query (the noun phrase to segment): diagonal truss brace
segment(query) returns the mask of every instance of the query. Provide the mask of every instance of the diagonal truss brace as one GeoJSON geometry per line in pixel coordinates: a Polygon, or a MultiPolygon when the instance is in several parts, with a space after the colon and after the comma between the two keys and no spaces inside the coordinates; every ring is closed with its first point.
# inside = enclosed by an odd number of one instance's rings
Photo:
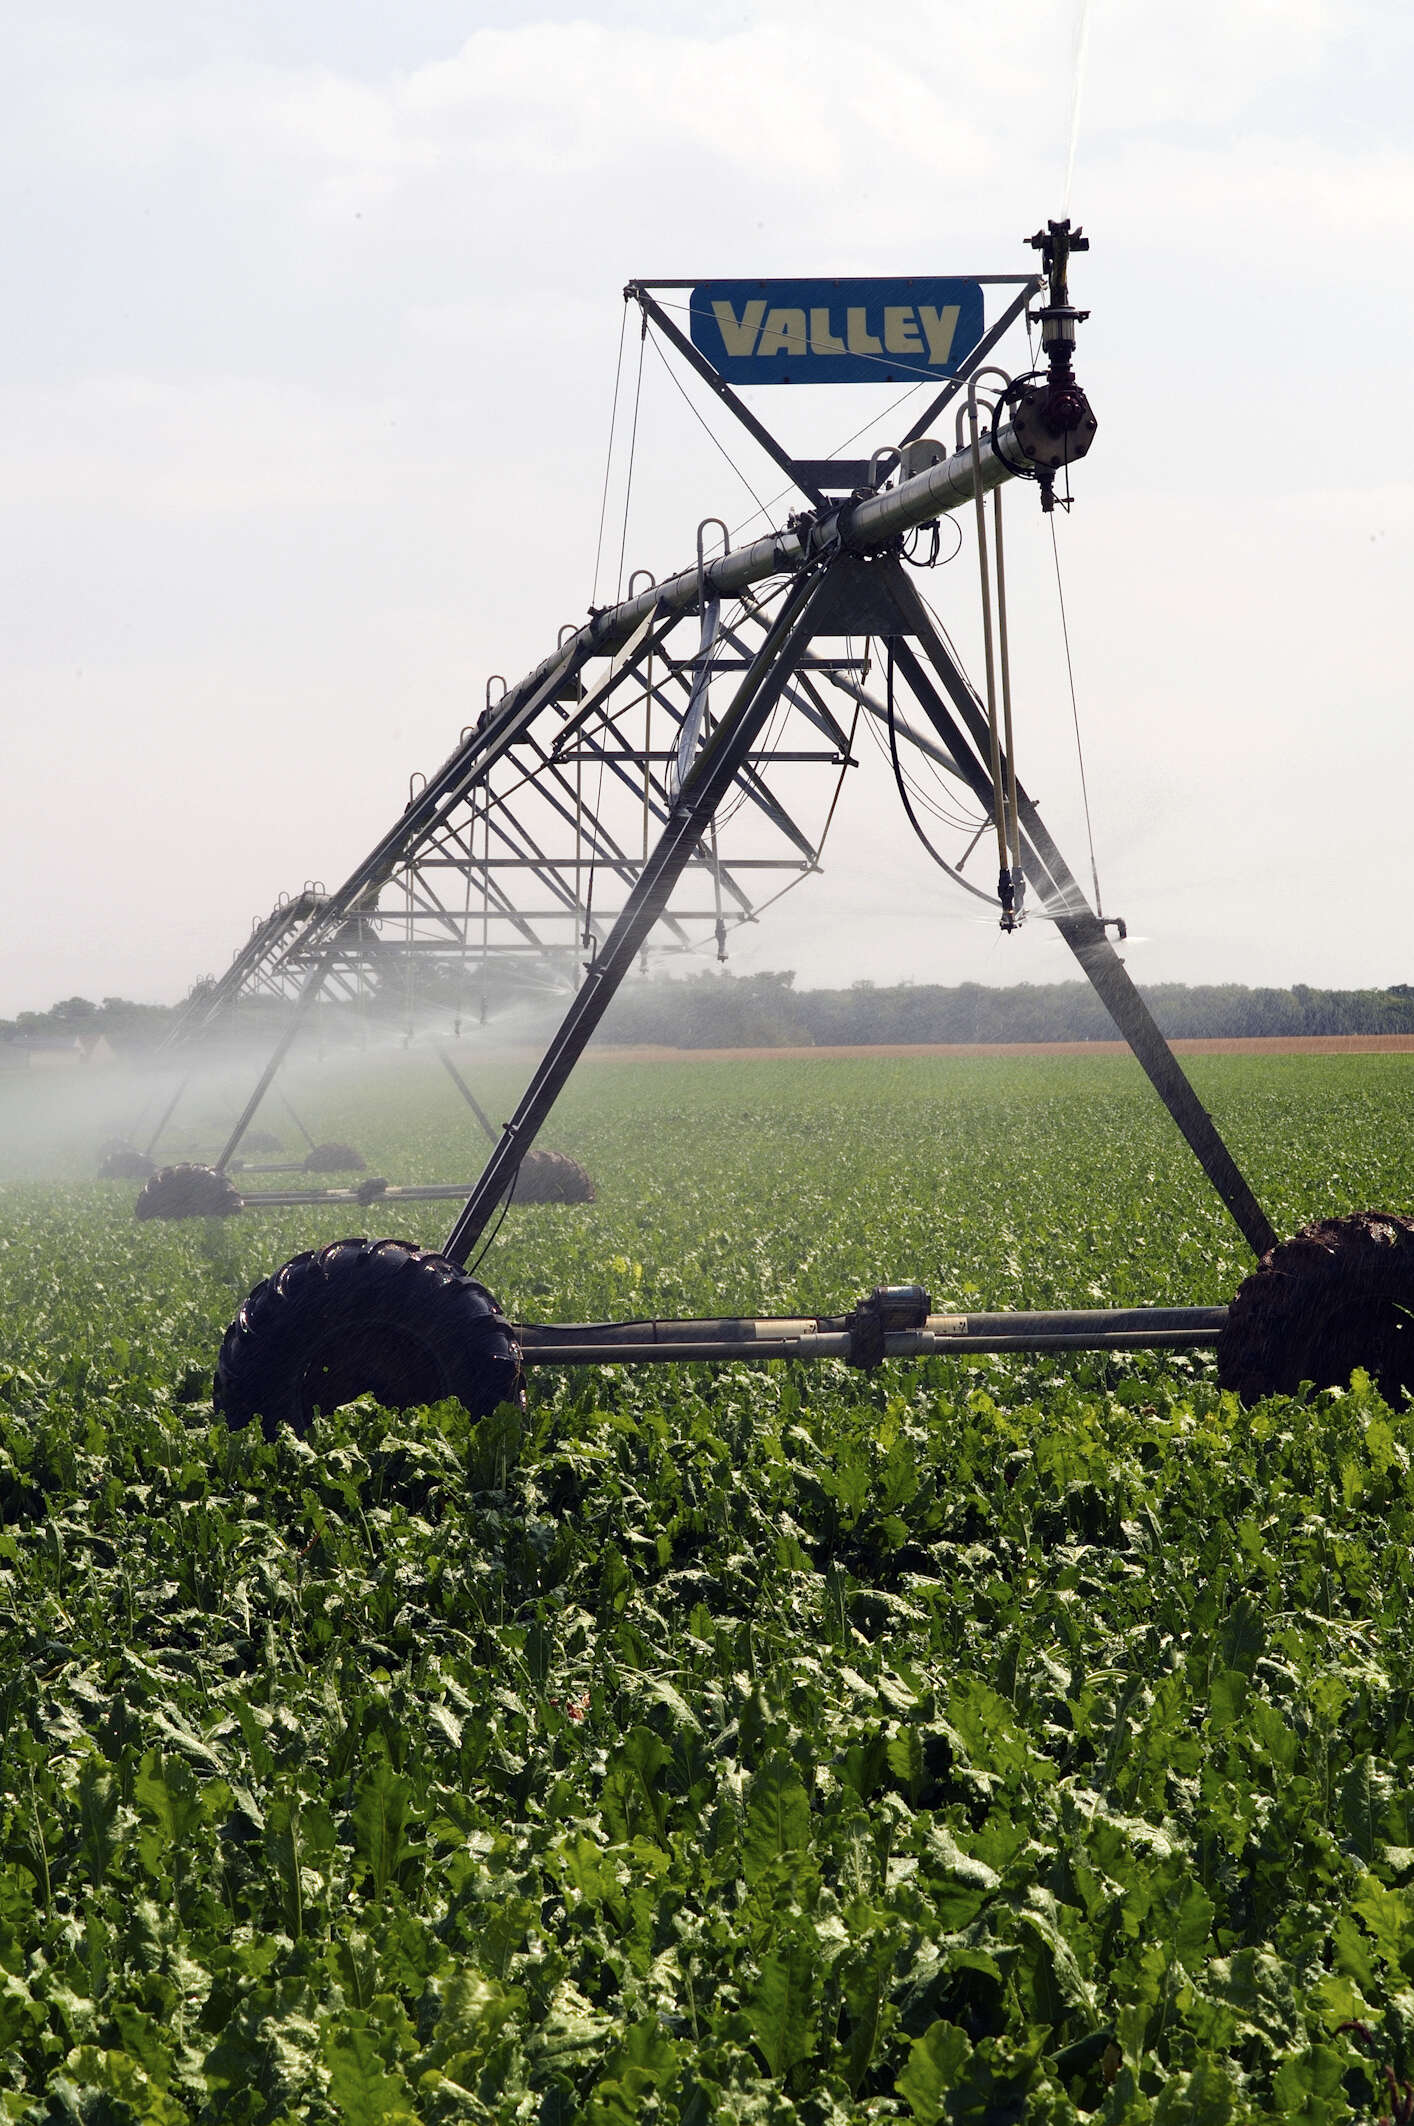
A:
{"type": "Polygon", "coordinates": [[[725,715],[686,775],[666,826],[624,908],[564,1018],[455,1225],[443,1253],[462,1266],[507,1190],[594,1030],[651,931],[687,861],[707,828],[812,636],[812,614],[829,576],[802,575],[793,583],[766,638],[749,667],[725,715]]]}

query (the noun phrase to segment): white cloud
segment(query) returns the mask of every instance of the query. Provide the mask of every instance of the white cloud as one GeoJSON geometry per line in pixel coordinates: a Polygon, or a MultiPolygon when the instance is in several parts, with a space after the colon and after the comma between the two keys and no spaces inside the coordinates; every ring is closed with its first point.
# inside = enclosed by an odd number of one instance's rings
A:
{"type": "Polygon", "coordinates": [[[1161,228],[1166,248],[1248,265],[1263,274],[1300,265],[1302,284],[1293,284],[1290,316],[1276,323],[1299,346],[1303,303],[1331,281],[1369,272],[1372,261],[1392,262],[1390,246],[1406,247],[1414,221],[1414,152],[1380,146],[1361,153],[1267,135],[1254,135],[1215,146],[1128,143],[1101,163],[1094,176],[1104,193],[1106,232],[1136,245],[1161,228]]]}
{"type": "MultiPolygon", "coordinates": [[[[54,802],[101,827],[124,776],[134,829],[90,877],[82,845],[70,852],[63,923],[34,935],[36,983],[73,943],[93,878],[135,938],[163,893],[164,825],[189,876],[182,919],[202,924],[201,962],[219,965],[255,910],[313,869],[335,877],[401,805],[408,768],[440,759],[492,669],[526,670],[588,599],[621,281],[635,271],[1021,269],[1024,234],[1057,205],[1070,105],[1073,8],[1035,0],[1005,10],[931,0],[768,0],[739,27],[648,30],[591,22],[477,31],[431,63],[357,67],[332,11],[321,66],[151,52],[114,34],[33,36],[0,157],[30,200],[0,376],[0,482],[13,580],[9,672],[28,717],[27,786],[4,845],[26,888],[52,863],[43,780],[57,729],[83,734],[54,802]],[[230,766],[248,741],[282,764],[250,822],[230,766]]],[[[1395,847],[1409,760],[1398,690],[1413,467],[1403,437],[1352,402],[1349,379],[1398,360],[1408,325],[1393,279],[1414,213],[1414,161],[1401,138],[1334,125],[1353,42],[1378,52],[1396,13],[1306,0],[1092,0],[1075,201],[1097,245],[1076,278],[1102,431],[1065,536],[1103,845],[1127,888],[1183,877],[1154,964],[1195,979],[1258,936],[1296,978],[1378,972],[1397,945],[1316,904],[1293,918],[1266,889],[1320,803],[1353,876],[1360,777],[1377,782],[1382,846],[1395,847]],[[1355,781],[1311,768],[1335,712],[1346,715],[1355,781]],[[1155,293],[1169,284],[1226,309],[1187,322],[1155,293]],[[1339,313],[1309,330],[1316,281],[1340,284],[1339,313]]],[[[628,557],[663,572],[687,560],[697,517],[749,508],[649,357],[628,557]]],[[[1030,551],[1016,504],[1016,621],[1033,771],[1073,854],[1079,842],[1055,645],[1041,616],[1049,545],[1030,551]]],[[[802,891],[745,951],[825,977],[838,935],[802,891]]],[[[897,816],[882,809],[843,831],[831,866],[865,905],[874,852],[897,847],[897,816]]],[[[828,393],[764,409],[794,443],[836,442],[857,416],[828,393]]],[[[147,987],[175,991],[195,971],[193,935],[143,933],[147,987]]],[[[1010,977],[959,920],[940,971],[1010,977]]],[[[976,586],[962,565],[933,579],[951,624],[969,634],[976,586]]],[[[68,960],[65,987],[112,987],[68,960]]]]}
{"type": "Polygon", "coordinates": [[[1317,75],[1336,42],[1356,27],[1358,9],[1326,0],[1144,0],[1092,0],[1085,64],[1084,109],[1087,119],[1103,130],[1136,135],[1173,121],[1210,129],[1236,120],[1260,92],[1317,75]]]}
{"type": "MultiPolygon", "coordinates": [[[[1040,0],[1001,12],[911,0],[861,24],[854,0],[782,1],[725,36],[660,34],[585,20],[475,31],[452,56],[370,82],[330,67],[283,69],[230,58],[169,75],[67,74],[51,88],[51,122],[66,154],[125,170],[194,157],[254,201],[280,195],[283,213],[322,227],[377,208],[393,228],[408,214],[476,245],[476,224],[515,225],[526,250],[571,230],[579,252],[596,224],[611,244],[616,223],[749,234],[753,198],[770,224],[787,208],[802,256],[832,244],[856,252],[926,239],[986,243],[1029,220],[1059,192],[1071,95],[1072,13],[1040,0]]],[[[1248,245],[1258,217],[1273,250],[1295,254],[1311,229],[1364,250],[1407,224],[1414,201],[1414,157],[1396,144],[1339,149],[1301,132],[1240,135],[1233,126],[1261,91],[1318,77],[1362,15],[1331,0],[1092,1],[1084,67],[1077,200],[1113,234],[1181,250],[1248,245]]]]}
{"type": "Polygon", "coordinates": [[[390,500],[405,484],[407,458],[398,441],[398,422],[407,410],[394,403],[338,403],[314,390],[234,376],[160,381],[141,375],[108,375],[40,396],[31,395],[0,424],[0,482],[8,508],[113,510],[125,516],[198,519],[241,512],[375,504],[390,500]]]}

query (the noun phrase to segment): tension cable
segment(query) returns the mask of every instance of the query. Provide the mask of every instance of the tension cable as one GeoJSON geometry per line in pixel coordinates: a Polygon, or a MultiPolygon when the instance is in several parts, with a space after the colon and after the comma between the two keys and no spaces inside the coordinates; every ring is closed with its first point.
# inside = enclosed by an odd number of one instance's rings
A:
{"type": "Polygon", "coordinates": [[[630,510],[632,485],[635,466],[637,436],[643,369],[643,345],[647,336],[648,320],[645,311],[641,319],[640,340],[626,482],[619,558],[615,590],[615,602],[619,603],[622,593],[623,572],[630,510]]]}
{"type": "Polygon", "coordinates": [[[623,353],[628,311],[625,298],[621,321],[609,433],[602,493],[591,601],[591,609],[597,602],[598,583],[601,564],[606,517],[623,361],[623,353]]]}
{"type": "Polygon", "coordinates": [[[1098,874],[1087,780],[1069,636],[1054,517],[1049,520],[1070,697],[1094,894],[1096,915],[1103,920],[1102,901],[1098,874]]]}
{"type": "MultiPolygon", "coordinates": [[[[642,316],[621,530],[620,547],[615,587],[615,603],[621,598],[635,461],[643,369],[643,345],[647,335],[648,319],[645,311],[642,316]]],[[[599,765],[599,792],[595,808],[596,833],[591,840],[591,853],[583,915],[581,950],[593,953],[592,906],[596,866],[599,848],[597,826],[603,783],[603,754],[601,749],[599,765]]],[[[583,832],[583,779],[582,758],[576,762],[576,921],[579,914],[578,888],[579,868],[578,854],[583,832]]],[[[594,592],[591,601],[591,613],[597,601],[598,565],[597,559],[594,592]]],[[[620,379],[616,376],[614,407],[616,412],[620,379]]],[[[620,346],[620,365],[621,369],[624,329],[621,325],[620,346]]],[[[601,505],[600,539],[602,544],[603,510],[601,505]]],[[[608,469],[606,464],[605,497],[607,501],[608,469]]],[[[613,419],[611,415],[610,451],[612,449],[613,419]]],[[[627,319],[627,306],[625,302],[624,325],[627,319]]]]}
{"type": "MultiPolygon", "coordinates": [[[[660,362],[688,409],[757,505],[757,514],[764,516],[774,531],[778,528],[771,513],[772,506],[763,502],[742,469],[705,419],[685,389],[655,336],[651,341],[660,362]]],[[[747,518],[744,523],[751,523],[754,518],[747,518]]]]}

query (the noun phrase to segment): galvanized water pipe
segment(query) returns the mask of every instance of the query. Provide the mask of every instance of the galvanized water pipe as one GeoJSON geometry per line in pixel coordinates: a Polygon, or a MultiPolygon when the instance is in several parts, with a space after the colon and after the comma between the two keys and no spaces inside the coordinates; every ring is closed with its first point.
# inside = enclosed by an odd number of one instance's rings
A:
{"type": "MultiPolygon", "coordinates": [[[[884,492],[796,519],[783,533],[773,533],[699,568],[697,564],[596,614],[516,684],[504,690],[431,777],[398,824],[331,897],[299,941],[301,951],[324,950],[326,959],[312,969],[300,1006],[311,1004],[328,972],[330,940],[355,903],[375,896],[403,857],[460,798],[545,698],[574,681],[589,657],[612,655],[658,614],[665,622],[696,609],[704,596],[732,597],[773,576],[794,574],[838,549],[865,554],[882,550],[902,534],[970,501],[980,483],[987,492],[1029,467],[1033,460],[1013,425],[981,440],[977,464],[967,448],[884,492]]],[[[250,1116],[240,1121],[224,1156],[231,1157],[250,1116]]],[[[1083,456],[1088,439],[1073,454],[1083,456]]]]}
{"type": "MultiPolygon", "coordinates": [[[[823,1360],[861,1361],[857,1329],[850,1316],[673,1320],[594,1324],[514,1325],[525,1365],[712,1361],[823,1360]]],[[[910,1327],[884,1328],[873,1348],[873,1359],[1020,1352],[1196,1348],[1215,1344],[1228,1315],[1226,1306],[1141,1308],[927,1315],[910,1327]]]]}
{"type": "MultiPolygon", "coordinates": [[[[497,710],[508,709],[540,685],[570,648],[582,655],[611,654],[654,610],[682,614],[697,609],[701,595],[731,597],[770,576],[793,573],[837,544],[861,554],[879,550],[904,533],[971,501],[978,489],[971,447],[881,493],[802,520],[784,532],[767,535],[700,568],[695,564],[657,585],[599,613],[503,696],[497,710]]],[[[1014,476],[1030,460],[1010,424],[999,432],[1000,455],[989,435],[980,442],[980,481],[984,494],[1014,476]]]]}

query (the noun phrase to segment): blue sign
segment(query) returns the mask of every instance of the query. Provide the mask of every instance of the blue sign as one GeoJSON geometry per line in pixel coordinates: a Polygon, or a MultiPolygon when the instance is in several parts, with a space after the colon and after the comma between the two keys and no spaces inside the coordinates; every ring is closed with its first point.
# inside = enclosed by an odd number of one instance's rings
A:
{"type": "Polygon", "coordinates": [[[693,288],[690,300],[690,338],[728,383],[735,385],[890,382],[954,376],[983,334],[983,289],[978,281],[952,278],[712,281],[693,288]]]}

